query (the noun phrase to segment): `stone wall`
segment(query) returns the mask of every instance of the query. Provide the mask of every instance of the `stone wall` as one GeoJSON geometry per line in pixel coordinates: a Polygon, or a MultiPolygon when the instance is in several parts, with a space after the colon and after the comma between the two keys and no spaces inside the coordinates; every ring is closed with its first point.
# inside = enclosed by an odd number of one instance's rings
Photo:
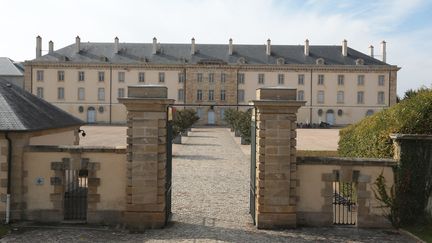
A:
{"type": "Polygon", "coordinates": [[[87,185],[88,192],[87,197],[87,223],[102,223],[113,224],[122,222],[122,215],[125,208],[126,166],[126,150],[102,147],[98,148],[96,147],[88,148],[76,146],[29,146],[25,148],[23,168],[27,171],[23,179],[23,183],[27,189],[23,195],[23,199],[25,202],[21,217],[15,219],[26,220],[30,220],[42,222],[59,222],[64,220],[64,196],[66,179],[65,174],[66,170],[88,170],[87,185]]]}
{"type": "Polygon", "coordinates": [[[393,177],[392,166],[396,165],[397,161],[388,159],[370,159],[348,158],[312,157],[297,157],[297,185],[298,197],[297,208],[298,224],[310,226],[328,226],[333,225],[333,197],[334,191],[333,184],[336,180],[336,174],[339,173],[341,182],[354,183],[357,192],[356,223],[357,227],[388,227],[391,225],[383,215],[384,212],[375,198],[372,190],[373,184],[378,176],[382,172],[386,180],[388,188],[393,185],[393,177]]]}

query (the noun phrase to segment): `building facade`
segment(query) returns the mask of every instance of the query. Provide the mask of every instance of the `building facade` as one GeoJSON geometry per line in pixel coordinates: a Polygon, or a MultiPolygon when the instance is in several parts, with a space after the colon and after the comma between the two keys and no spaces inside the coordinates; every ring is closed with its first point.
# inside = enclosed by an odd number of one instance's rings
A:
{"type": "Polygon", "coordinates": [[[176,105],[197,109],[201,124],[221,124],[225,109],[231,108],[246,109],[235,105],[246,105],[255,98],[256,89],[264,87],[292,87],[297,89],[297,99],[306,101],[306,105],[300,109],[297,123],[317,123],[324,121],[334,125],[343,125],[355,123],[364,117],[396,103],[397,71],[401,68],[386,63],[386,42],[381,43],[381,60],[375,59],[372,45],[368,55],[348,47],[346,39],[340,46],[320,46],[310,45],[307,39],[304,45],[272,45],[269,39],[265,45],[234,45],[230,38],[228,45],[216,44],[196,44],[194,39],[188,44],[161,44],[154,38],[152,43],[120,43],[118,37],[111,43],[84,43],[77,36],[75,43],[55,51],[53,41],[49,41],[49,52],[42,56],[42,39],[38,36],[36,40],[36,59],[25,62],[25,89],[89,123],[124,123],[126,119],[125,107],[118,103],[117,98],[127,96],[127,85],[152,84],[168,86],[168,97],[176,100],[176,105]]]}

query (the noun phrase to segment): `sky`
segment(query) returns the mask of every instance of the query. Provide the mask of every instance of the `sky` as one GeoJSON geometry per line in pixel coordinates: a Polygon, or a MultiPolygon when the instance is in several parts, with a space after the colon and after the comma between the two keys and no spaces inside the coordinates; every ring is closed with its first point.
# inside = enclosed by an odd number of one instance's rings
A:
{"type": "Polygon", "coordinates": [[[432,14],[432,0],[236,0],[124,0],[120,1],[108,0],[0,0],[0,56],[8,57],[16,61],[30,60],[35,58],[35,37],[41,35],[43,43],[43,55],[48,51],[48,41],[53,40],[55,49],[74,43],[75,38],[78,34],[83,42],[113,42],[117,35],[121,42],[151,43],[153,37],[157,37],[160,43],[189,43],[193,36],[197,43],[228,43],[229,38],[233,38],[234,44],[264,44],[269,37],[273,44],[302,45],[307,37],[312,45],[341,45],[343,39],[348,39],[348,46],[364,53],[369,53],[369,46],[374,45],[376,55],[380,55],[380,44],[383,39],[387,42],[387,62],[402,68],[398,73],[398,93],[401,97],[406,90],[425,86],[432,87],[432,77],[429,73],[432,68],[432,14]]]}

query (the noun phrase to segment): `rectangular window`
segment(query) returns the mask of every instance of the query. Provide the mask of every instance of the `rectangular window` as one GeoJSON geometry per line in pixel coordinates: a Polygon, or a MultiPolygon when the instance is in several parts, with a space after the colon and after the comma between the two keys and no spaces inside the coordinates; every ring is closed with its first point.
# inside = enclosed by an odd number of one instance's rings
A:
{"type": "Polygon", "coordinates": [[[119,88],[118,91],[118,98],[120,98],[125,97],[125,89],[123,88],[119,88]]]}
{"type": "Polygon", "coordinates": [[[64,88],[63,87],[59,87],[58,90],[58,100],[64,100],[64,88]]]}
{"type": "Polygon", "coordinates": [[[220,96],[220,100],[223,101],[225,101],[226,97],[226,91],[225,90],[221,90],[220,96]]]}
{"type": "Polygon", "coordinates": [[[98,72],[98,81],[101,82],[105,81],[105,72],[101,71],[102,72],[98,72]]]}
{"type": "Polygon", "coordinates": [[[164,83],[165,81],[165,73],[163,72],[159,72],[159,83],[164,83]]]}
{"type": "Polygon", "coordinates": [[[385,102],[385,96],[384,92],[380,91],[379,93],[378,91],[378,104],[384,104],[385,102]]]}
{"type": "Polygon", "coordinates": [[[238,84],[244,84],[244,81],[245,77],[244,73],[238,73],[237,78],[238,84]]]}
{"type": "Polygon", "coordinates": [[[338,91],[337,94],[337,103],[341,104],[344,103],[344,91],[338,91]]]}
{"type": "Polygon", "coordinates": [[[44,79],[44,71],[42,70],[37,70],[37,81],[43,81],[44,79]]]}
{"type": "Polygon", "coordinates": [[[317,103],[322,104],[323,104],[325,100],[324,91],[318,91],[317,96],[317,103]]]}
{"type": "Polygon", "coordinates": [[[84,71],[79,71],[78,74],[78,81],[84,81],[85,79],[85,75],[84,71]]]}
{"type": "Polygon", "coordinates": [[[105,89],[103,88],[98,88],[98,100],[100,101],[104,101],[105,99],[105,89]]]}
{"type": "Polygon", "coordinates": [[[298,85],[304,85],[304,76],[305,78],[304,74],[299,74],[298,77],[298,85]]]}
{"type": "Polygon", "coordinates": [[[203,74],[201,73],[197,73],[197,82],[202,82],[203,80],[203,74]]]}
{"type": "Polygon", "coordinates": [[[339,86],[343,86],[344,84],[344,75],[338,75],[338,84],[339,86]]]}
{"type": "Polygon", "coordinates": [[[214,73],[209,73],[209,83],[213,83],[214,81],[214,73]]]}
{"type": "Polygon", "coordinates": [[[125,82],[125,72],[118,72],[118,82],[125,82]]]}
{"type": "Polygon", "coordinates": [[[179,73],[178,76],[178,82],[180,83],[184,83],[185,79],[185,74],[183,73],[179,73]]]}
{"type": "Polygon", "coordinates": [[[318,85],[324,85],[324,75],[320,74],[319,76],[318,74],[318,85]]]}
{"type": "Polygon", "coordinates": [[[278,74],[278,84],[284,84],[284,74],[278,74]]]}
{"type": "Polygon", "coordinates": [[[64,71],[58,71],[58,81],[64,81],[64,75],[65,75],[64,71]]]}
{"type": "Polygon", "coordinates": [[[178,89],[178,98],[177,96],[178,101],[184,101],[184,89],[178,89]]]}
{"type": "Polygon", "coordinates": [[[209,90],[208,96],[208,100],[211,101],[215,100],[214,99],[214,90],[209,90]]]}
{"type": "Polygon", "coordinates": [[[265,74],[262,73],[258,74],[258,84],[264,84],[264,75],[265,74]]]}
{"type": "Polygon", "coordinates": [[[201,108],[197,108],[197,115],[200,119],[203,115],[203,109],[201,108]]]}
{"type": "Polygon", "coordinates": [[[380,86],[384,86],[385,82],[385,76],[383,75],[379,75],[378,78],[378,85],[380,86]]]}
{"type": "Polygon", "coordinates": [[[226,73],[221,73],[221,83],[225,83],[226,79],[226,73]]]}
{"type": "Polygon", "coordinates": [[[202,94],[202,90],[197,90],[197,101],[202,101],[203,98],[202,94]]]}
{"type": "Polygon", "coordinates": [[[44,89],[42,87],[38,87],[37,90],[37,97],[38,97],[43,99],[44,97],[44,89]]]}
{"type": "Polygon", "coordinates": [[[238,102],[244,102],[245,100],[245,92],[244,90],[240,90],[239,88],[238,93],[238,102]]]}
{"type": "Polygon", "coordinates": [[[138,82],[145,82],[145,73],[143,72],[139,72],[138,75],[138,82]]]}
{"type": "Polygon", "coordinates": [[[363,86],[364,84],[364,75],[358,75],[357,82],[359,86],[363,86]]]}
{"type": "Polygon", "coordinates": [[[303,90],[299,90],[298,92],[297,99],[299,101],[303,101],[304,99],[304,91],[303,90]]]}
{"type": "Polygon", "coordinates": [[[79,88],[78,89],[78,100],[84,100],[85,98],[85,89],[81,87],[79,88]]]}
{"type": "Polygon", "coordinates": [[[357,91],[357,104],[363,104],[364,102],[364,93],[363,91],[359,91],[358,93],[357,91]]]}
{"type": "Polygon", "coordinates": [[[225,117],[225,108],[220,108],[220,118],[222,121],[225,117]]]}

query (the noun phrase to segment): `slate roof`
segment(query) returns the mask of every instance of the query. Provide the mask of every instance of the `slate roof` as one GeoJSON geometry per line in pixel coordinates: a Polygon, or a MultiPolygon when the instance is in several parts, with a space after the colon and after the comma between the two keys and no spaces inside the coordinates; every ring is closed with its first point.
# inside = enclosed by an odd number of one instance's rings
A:
{"type": "Polygon", "coordinates": [[[81,52],[76,54],[75,47],[75,43],[33,60],[34,61],[60,62],[65,61],[75,63],[96,63],[107,62],[117,64],[150,63],[151,64],[196,64],[202,62],[210,62],[214,61],[229,64],[238,64],[239,58],[244,58],[245,64],[260,65],[276,64],[278,58],[284,58],[284,64],[316,64],[317,58],[323,58],[326,65],[356,65],[356,60],[359,58],[363,59],[365,65],[389,65],[381,61],[370,56],[348,47],[348,56],[344,57],[341,52],[342,46],[310,45],[310,56],[304,56],[304,45],[271,45],[271,56],[266,55],[266,45],[233,45],[234,52],[233,55],[228,55],[228,44],[196,44],[197,53],[191,56],[191,44],[158,44],[160,50],[158,54],[152,54],[152,43],[119,43],[120,53],[114,54],[114,43],[89,43],[80,42],[81,52]]]}
{"type": "Polygon", "coordinates": [[[6,57],[0,57],[0,76],[23,76],[24,69],[18,64],[15,63],[10,59],[6,57]]]}
{"type": "Polygon", "coordinates": [[[39,98],[2,78],[0,78],[0,131],[32,131],[83,125],[85,123],[44,100],[39,98]]]}

